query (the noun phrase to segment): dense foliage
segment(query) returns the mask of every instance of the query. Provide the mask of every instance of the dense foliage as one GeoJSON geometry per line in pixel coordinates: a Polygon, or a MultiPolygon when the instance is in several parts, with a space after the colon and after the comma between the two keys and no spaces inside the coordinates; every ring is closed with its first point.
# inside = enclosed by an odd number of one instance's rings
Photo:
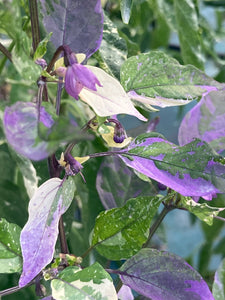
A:
{"type": "Polygon", "coordinates": [[[223,1],[195,0],[119,0],[111,1],[89,0],[0,0],[0,138],[0,161],[1,165],[0,182],[0,295],[6,299],[115,300],[150,299],[154,300],[225,299],[225,157],[225,55],[225,6],[223,1]],[[178,134],[173,140],[157,131],[158,126],[169,128],[169,113],[176,121],[175,110],[182,114],[182,121],[176,123],[178,134]],[[186,243],[186,232],[182,228],[190,231],[188,252],[171,251],[170,246],[176,236],[180,245],[186,243]],[[168,215],[173,224],[172,229],[164,217],[168,215]],[[196,241],[194,231],[200,232],[200,241],[196,241]],[[158,111],[167,113],[159,118],[158,111]]]}

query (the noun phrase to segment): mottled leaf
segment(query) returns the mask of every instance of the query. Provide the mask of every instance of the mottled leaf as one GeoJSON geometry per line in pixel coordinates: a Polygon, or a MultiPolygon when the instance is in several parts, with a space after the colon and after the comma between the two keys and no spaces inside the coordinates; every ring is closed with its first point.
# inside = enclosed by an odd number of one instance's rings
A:
{"type": "Polygon", "coordinates": [[[51,283],[52,291],[52,295],[54,299],[67,300],[77,299],[82,300],[95,300],[118,300],[117,296],[116,291],[111,278],[109,274],[105,271],[101,265],[96,262],[96,263],[84,269],[77,267],[69,267],[62,271],[58,279],[54,279],[51,283]]]}
{"type": "Polygon", "coordinates": [[[105,15],[104,20],[104,24],[103,37],[100,49],[99,50],[95,55],[95,56],[98,61],[101,68],[105,70],[109,73],[111,73],[118,78],[119,78],[120,72],[120,68],[126,59],[127,54],[127,50],[126,43],[123,38],[120,37],[118,33],[117,28],[111,20],[105,15]]]}
{"type": "Polygon", "coordinates": [[[34,54],[34,61],[43,57],[45,54],[47,50],[47,44],[49,41],[51,37],[52,33],[49,33],[38,45],[36,50],[34,54]]]}
{"type": "Polygon", "coordinates": [[[212,207],[208,205],[205,203],[196,203],[194,200],[182,197],[182,206],[199,218],[201,220],[205,222],[209,225],[212,225],[214,217],[218,215],[219,213],[220,212],[224,210],[225,208],[212,207]]]}
{"type": "Polygon", "coordinates": [[[61,216],[69,207],[73,199],[75,188],[73,179],[71,177],[66,180],[62,180],[58,178],[52,178],[40,186],[30,201],[28,210],[29,214],[29,217],[27,222],[21,233],[21,245],[23,257],[23,272],[20,278],[19,284],[20,288],[24,286],[28,283],[52,260],[58,233],[58,223],[61,216]]]}
{"type": "Polygon", "coordinates": [[[197,10],[195,5],[197,1],[191,0],[174,0],[174,7],[177,24],[177,27],[182,57],[185,64],[191,64],[201,69],[204,69],[204,58],[202,54],[203,53],[202,48],[202,44],[200,32],[199,22],[197,10]]]}
{"type": "Polygon", "coordinates": [[[21,271],[22,267],[22,258],[20,246],[20,234],[21,230],[19,226],[15,224],[9,223],[4,219],[2,217],[0,220],[0,273],[13,273],[21,271]]]}
{"type": "Polygon", "coordinates": [[[153,217],[157,211],[158,207],[161,202],[160,198],[156,197],[147,196],[145,197],[139,197],[128,200],[126,204],[121,208],[114,208],[100,213],[96,220],[92,240],[92,245],[95,245],[98,252],[105,257],[111,260],[118,260],[128,258],[138,252],[148,237],[148,230],[153,217]]]}
{"type": "Polygon", "coordinates": [[[225,166],[213,160],[217,160],[219,156],[204,142],[197,139],[194,141],[182,147],[180,147],[164,139],[161,135],[154,133],[150,133],[146,134],[143,134],[136,138],[128,147],[129,148],[120,151],[120,157],[126,164],[126,165],[167,186],[185,196],[207,196],[212,194],[225,192],[224,184],[225,176],[225,166]]]}
{"type": "Polygon", "coordinates": [[[214,299],[206,283],[197,271],[196,271],[181,258],[173,254],[152,249],[147,248],[142,250],[130,259],[125,262],[120,269],[120,274],[122,282],[141,294],[154,300],[175,300],[179,299],[186,300],[212,300],[214,299]]]}
{"type": "Polygon", "coordinates": [[[141,120],[146,122],[146,120],[135,108],[129,97],[126,93],[123,88],[117,80],[106,73],[106,72],[99,68],[90,66],[87,66],[96,76],[102,85],[102,87],[97,87],[97,91],[93,91],[85,88],[83,88],[79,95],[82,100],[92,107],[96,114],[102,117],[109,116],[116,114],[127,114],[135,116],[141,120]]]}
{"type": "Polygon", "coordinates": [[[129,21],[131,13],[132,8],[133,0],[120,0],[120,6],[122,18],[124,23],[127,24],[129,23],[129,21]]]}
{"type": "Polygon", "coordinates": [[[215,274],[212,290],[215,300],[218,300],[225,299],[225,259],[223,259],[217,270],[215,274]]]}
{"type": "Polygon", "coordinates": [[[200,102],[189,111],[185,116],[181,124],[179,130],[178,139],[180,145],[184,145],[190,142],[195,138],[199,138],[204,141],[208,143],[218,152],[225,150],[225,91],[213,91],[208,94],[203,96],[200,102]]]}
{"type": "MultiPolygon", "coordinates": [[[[48,144],[42,140],[37,141],[38,133],[38,114],[37,107],[35,103],[27,102],[16,102],[15,104],[5,109],[3,122],[5,134],[8,141],[15,151],[24,156],[32,160],[40,160],[47,157],[52,153],[48,149],[48,144]]],[[[43,106],[40,112],[40,120],[44,125],[45,127],[50,128],[54,122],[52,118],[46,111],[43,106]]],[[[51,151],[55,150],[55,145],[54,147],[51,151]]]]}
{"type": "Polygon", "coordinates": [[[117,157],[113,156],[114,157],[105,157],[103,162],[98,172],[96,180],[96,187],[101,201],[105,209],[109,209],[122,206],[128,199],[137,197],[138,196],[147,196],[154,195],[157,191],[151,183],[147,183],[140,179],[117,157]]]}
{"type": "Polygon", "coordinates": [[[43,16],[43,23],[48,33],[53,32],[51,40],[56,48],[63,44],[67,45],[76,53],[82,53],[86,54],[87,58],[93,54],[99,47],[102,39],[103,23],[103,14],[100,0],[87,0],[79,1],[67,0],[51,1],[41,0],[41,13],[43,16]]]}
{"type": "Polygon", "coordinates": [[[223,86],[193,66],[189,65],[185,66],[179,64],[178,61],[159,51],[152,51],[149,53],[141,54],[137,56],[130,57],[121,67],[121,83],[126,91],[131,93],[130,96],[144,105],[169,106],[173,105],[174,100],[178,100],[178,105],[189,103],[190,101],[199,97],[205,92],[214,89],[223,87],[223,86]]]}

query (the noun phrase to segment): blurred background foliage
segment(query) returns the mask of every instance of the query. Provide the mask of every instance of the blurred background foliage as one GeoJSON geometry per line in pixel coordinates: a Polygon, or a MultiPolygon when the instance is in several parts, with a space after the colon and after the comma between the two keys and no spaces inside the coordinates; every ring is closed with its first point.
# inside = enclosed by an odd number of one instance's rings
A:
{"type": "MultiPolygon", "coordinates": [[[[118,0],[101,0],[105,13],[105,30],[102,46],[89,63],[100,65],[106,63],[110,73],[118,77],[121,64],[128,57],[155,49],[163,51],[175,58],[182,64],[192,64],[201,69],[220,82],[225,82],[225,1],[193,0],[133,0],[128,1],[118,0]]],[[[169,214],[153,239],[152,246],[157,248],[171,251],[183,257],[198,270],[210,285],[213,279],[214,273],[225,253],[225,225],[217,219],[211,227],[198,221],[195,217],[186,212],[174,211],[169,214]]],[[[86,185],[81,185],[79,177],[75,178],[78,188],[76,201],[66,213],[65,218],[68,241],[71,252],[80,255],[87,249],[90,233],[93,227],[95,218],[103,208],[96,190],[96,175],[101,163],[101,159],[90,162],[88,168],[84,170],[84,176],[89,179],[86,185]]],[[[0,133],[0,216],[23,227],[27,219],[27,209],[29,198],[24,182],[24,170],[15,155],[5,142],[3,130],[1,128],[0,133]]],[[[31,51],[31,31],[28,0],[12,1],[0,0],[0,42],[15,56],[22,58],[24,63],[33,64],[30,57],[31,51]]],[[[36,96],[37,88],[36,84],[31,84],[27,78],[30,71],[24,75],[24,69],[18,65],[16,69],[0,51],[0,119],[1,121],[4,107],[17,101],[30,101],[36,96]]],[[[179,125],[185,113],[197,102],[193,102],[185,107],[177,108],[167,108],[150,115],[150,119],[159,116],[160,120],[157,130],[165,135],[167,139],[176,143],[179,125]]],[[[70,109],[77,118],[79,125],[83,126],[88,119],[88,109],[81,112],[79,103],[73,104],[66,94],[63,94],[63,113],[70,109]]],[[[104,151],[104,144],[96,137],[93,143],[82,143],[74,150],[74,154],[82,156],[90,152],[104,151]]],[[[144,131],[146,126],[134,118],[121,116],[120,119],[128,131],[133,136],[144,131]]],[[[35,171],[29,166],[33,171],[34,180],[39,179],[39,185],[49,178],[46,161],[34,163],[35,171]]],[[[0,291],[18,284],[19,274],[0,274],[0,291]]],[[[39,299],[35,295],[34,287],[29,287],[19,292],[5,297],[3,299],[39,299]]],[[[223,194],[209,204],[215,206],[224,206],[225,199],[223,194]]],[[[50,98],[54,101],[56,87],[52,85],[49,89],[50,98]]],[[[98,254],[94,252],[85,264],[93,262],[98,254]]],[[[100,263],[109,264],[105,259],[97,257],[100,263]]]]}

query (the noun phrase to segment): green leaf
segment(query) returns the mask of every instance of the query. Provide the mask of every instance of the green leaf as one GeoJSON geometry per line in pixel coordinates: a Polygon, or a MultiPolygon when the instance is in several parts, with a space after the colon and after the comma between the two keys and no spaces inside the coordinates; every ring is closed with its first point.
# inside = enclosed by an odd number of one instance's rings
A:
{"type": "Polygon", "coordinates": [[[127,24],[129,23],[129,21],[131,13],[133,2],[133,0],[120,0],[120,6],[122,18],[124,23],[127,24]]]}
{"type": "Polygon", "coordinates": [[[155,105],[163,107],[170,105],[181,105],[189,103],[190,101],[199,97],[211,87],[223,88],[223,85],[214,80],[198,69],[191,65],[185,66],[179,64],[178,61],[159,51],[152,51],[149,53],[141,54],[137,56],[130,57],[121,67],[121,83],[126,91],[129,92],[130,97],[135,99],[140,103],[146,106],[151,105],[155,105]]]}
{"type": "Polygon", "coordinates": [[[31,44],[31,38],[23,31],[22,24],[22,19],[19,5],[18,1],[15,0],[10,2],[4,0],[0,5],[0,28],[4,30],[4,32],[14,41],[15,45],[12,51],[12,60],[15,67],[18,72],[24,81],[25,82],[30,84],[31,83],[36,82],[41,73],[41,67],[34,63],[30,56],[31,44]]]}
{"type": "Polygon", "coordinates": [[[52,295],[54,299],[67,300],[71,300],[75,299],[80,300],[86,300],[90,299],[101,300],[114,300],[118,299],[117,296],[116,291],[114,287],[113,282],[110,276],[103,268],[100,264],[96,263],[91,266],[82,270],[78,267],[69,267],[62,271],[58,279],[54,279],[51,283],[52,291],[52,295]]]}
{"type": "Polygon", "coordinates": [[[176,31],[176,21],[174,9],[174,5],[173,1],[169,0],[158,0],[156,1],[155,2],[156,6],[159,13],[165,20],[170,27],[172,31],[176,31]]]}
{"type": "Polygon", "coordinates": [[[199,218],[201,220],[205,222],[209,225],[213,225],[213,221],[214,217],[218,215],[219,213],[225,209],[225,208],[221,208],[213,207],[210,206],[205,203],[197,203],[193,200],[191,198],[183,197],[181,198],[182,206],[199,218]]]}
{"type": "Polygon", "coordinates": [[[95,245],[98,252],[105,257],[112,260],[118,260],[130,257],[139,251],[148,237],[148,231],[151,222],[158,208],[161,201],[158,197],[147,196],[145,197],[139,197],[128,200],[125,206],[121,208],[114,208],[100,213],[96,220],[92,240],[92,245],[95,245]]]}
{"type": "Polygon", "coordinates": [[[182,57],[185,64],[191,64],[201,69],[204,69],[204,58],[202,54],[202,50],[201,43],[202,43],[200,34],[199,33],[199,22],[196,8],[193,0],[174,0],[175,14],[176,16],[178,33],[180,42],[182,57]]]}
{"type": "Polygon", "coordinates": [[[7,222],[4,218],[1,218],[0,221],[0,273],[12,273],[21,271],[22,267],[22,261],[20,245],[20,234],[21,230],[19,226],[18,225],[7,222]]]}
{"type": "Polygon", "coordinates": [[[103,37],[100,48],[96,54],[94,54],[94,57],[98,60],[100,67],[104,69],[105,71],[111,75],[113,75],[118,78],[119,78],[120,72],[120,68],[126,59],[127,54],[127,50],[126,43],[123,38],[120,37],[118,33],[117,28],[111,20],[105,15],[104,18],[104,22],[103,37]]]}
{"type": "Polygon", "coordinates": [[[49,41],[52,35],[52,33],[49,33],[38,45],[36,50],[34,54],[34,62],[37,59],[42,58],[45,54],[47,50],[47,44],[49,41]]]}
{"type": "Polygon", "coordinates": [[[213,295],[215,299],[216,300],[220,300],[225,299],[225,259],[223,259],[220,265],[215,274],[215,276],[213,285],[212,289],[213,295]]]}
{"type": "Polygon", "coordinates": [[[12,149],[13,148],[10,148],[10,152],[18,167],[22,175],[27,193],[30,198],[32,197],[37,188],[38,182],[38,177],[36,173],[36,170],[30,160],[24,157],[23,157],[12,149]]]}

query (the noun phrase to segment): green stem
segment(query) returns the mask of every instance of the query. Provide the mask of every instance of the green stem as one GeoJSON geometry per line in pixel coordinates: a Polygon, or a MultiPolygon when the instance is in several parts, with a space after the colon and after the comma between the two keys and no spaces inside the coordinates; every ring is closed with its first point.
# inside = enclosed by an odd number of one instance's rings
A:
{"type": "Polygon", "coordinates": [[[143,244],[142,248],[147,248],[149,245],[151,239],[154,234],[163,220],[167,214],[169,212],[175,208],[171,206],[166,206],[166,204],[156,220],[150,228],[149,233],[149,235],[147,241],[143,244]]]}
{"type": "Polygon", "coordinates": [[[29,8],[30,12],[31,26],[32,33],[33,45],[33,51],[35,52],[40,41],[40,36],[39,23],[38,12],[37,1],[35,0],[29,0],[29,8]]]}
{"type": "Polygon", "coordinates": [[[86,252],[80,257],[85,258],[89,253],[90,252],[98,245],[96,244],[88,248],[86,252]]]}

